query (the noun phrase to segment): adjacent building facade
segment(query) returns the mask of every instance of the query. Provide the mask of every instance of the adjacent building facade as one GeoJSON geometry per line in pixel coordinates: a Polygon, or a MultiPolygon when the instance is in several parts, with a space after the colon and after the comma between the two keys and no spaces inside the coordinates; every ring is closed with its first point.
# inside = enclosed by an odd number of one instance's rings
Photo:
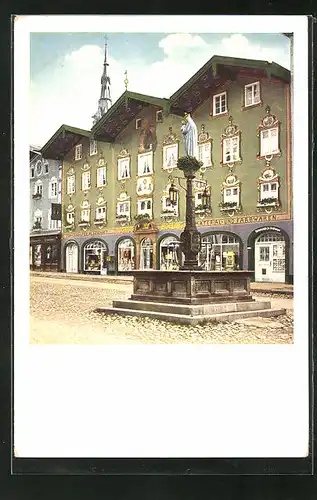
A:
{"type": "Polygon", "coordinates": [[[210,207],[204,208],[201,202],[203,186],[197,181],[194,190],[197,226],[202,234],[202,249],[198,259],[205,270],[249,269],[254,271],[255,281],[292,282],[293,270],[292,177],[290,73],[276,63],[215,56],[167,100],[126,91],[94,125],[89,131],[63,125],[42,149],[42,154],[62,165],[62,224],[61,269],[67,272],[111,274],[129,273],[133,269],[178,269],[182,258],[179,246],[179,237],[185,223],[185,192],[182,172],[177,169],[177,159],[184,155],[183,141],[180,129],[185,111],[189,112],[198,126],[199,159],[204,163],[198,178],[207,182],[211,197],[210,207]],[[178,189],[177,206],[170,205],[169,188],[172,182],[178,189]]]}
{"type": "Polygon", "coordinates": [[[61,204],[62,172],[62,167],[59,161],[44,159],[38,147],[30,147],[30,237],[30,269],[42,271],[55,271],[60,270],[61,240],[61,221],[55,220],[52,214],[52,203],[61,204]]]}

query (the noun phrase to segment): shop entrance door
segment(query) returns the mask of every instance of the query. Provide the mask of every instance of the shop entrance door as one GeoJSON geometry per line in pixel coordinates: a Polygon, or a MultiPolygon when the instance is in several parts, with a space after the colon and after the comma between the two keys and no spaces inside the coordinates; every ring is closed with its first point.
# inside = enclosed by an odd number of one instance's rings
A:
{"type": "Polygon", "coordinates": [[[285,241],[283,236],[279,234],[265,234],[258,238],[255,243],[255,281],[270,282],[280,282],[285,283],[285,241]]]}
{"type": "Polygon", "coordinates": [[[66,248],[66,272],[69,273],[78,273],[78,248],[76,244],[69,244],[66,248]]]}

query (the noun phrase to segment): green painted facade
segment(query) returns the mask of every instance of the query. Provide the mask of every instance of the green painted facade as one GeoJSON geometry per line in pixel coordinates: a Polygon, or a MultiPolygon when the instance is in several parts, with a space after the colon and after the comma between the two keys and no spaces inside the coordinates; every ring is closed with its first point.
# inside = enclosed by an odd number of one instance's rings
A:
{"type": "MultiPolygon", "coordinates": [[[[137,213],[137,197],[136,188],[138,151],[140,140],[140,131],[136,129],[135,119],[144,118],[156,125],[157,146],[154,155],[154,186],[153,199],[153,209],[154,219],[158,225],[163,221],[160,216],[162,208],[161,198],[170,174],[162,169],[163,159],[163,141],[171,126],[179,141],[179,157],[184,155],[183,141],[180,130],[182,117],[171,114],[164,114],[162,123],[156,123],[156,111],[160,108],[156,105],[150,105],[141,110],[116,138],[113,143],[97,140],[98,150],[97,155],[89,156],[89,138],[82,136],[76,143],[82,145],[82,160],[74,161],[75,148],[73,147],[65,156],[63,162],[63,188],[62,192],[63,208],[63,229],[66,224],[65,219],[65,207],[70,203],[76,207],[74,230],[66,232],[70,237],[72,233],[86,233],[77,224],[80,219],[80,205],[85,200],[89,200],[91,211],[90,230],[102,234],[105,227],[99,228],[94,226],[93,220],[95,216],[96,201],[98,197],[103,196],[107,203],[107,232],[120,226],[115,220],[117,199],[121,191],[126,191],[131,198],[131,227],[134,223],[134,217],[137,213]],[[117,157],[122,149],[126,149],[131,156],[130,169],[130,178],[126,180],[124,185],[117,178],[117,157]],[[101,155],[105,159],[107,168],[107,184],[102,190],[96,187],[97,179],[97,163],[101,155]],[[91,173],[91,187],[87,193],[81,191],[81,178],[83,163],[89,162],[91,173]],[[70,196],[66,194],[67,172],[73,166],[76,173],[76,192],[70,196]]],[[[219,87],[216,93],[227,90],[228,114],[217,117],[210,116],[212,101],[212,95],[197,109],[191,113],[199,133],[202,123],[212,140],[212,160],[213,166],[206,171],[204,178],[211,187],[212,208],[212,218],[224,217],[219,207],[221,200],[221,185],[229,171],[228,166],[221,166],[221,137],[231,115],[234,123],[241,132],[241,153],[242,163],[235,164],[233,171],[241,183],[242,216],[256,215],[258,198],[257,181],[265,165],[264,159],[256,159],[259,152],[258,126],[265,115],[265,109],[269,104],[271,113],[275,115],[280,122],[280,142],[281,156],[272,158],[271,165],[280,177],[280,197],[281,205],[280,212],[287,212],[288,198],[286,149],[287,133],[287,119],[286,112],[287,88],[290,84],[274,79],[261,79],[261,94],[262,104],[248,109],[243,109],[244,85],[237,81],[226,84],[225,88],[219,87]]],[[[185,221],[185,192],[179,189],[179,221],[185,221]]],[[[174,169],[172,175],[183,177],[179,169],[174,169]]],[[[254,81],[249,79],[247,83],[254,81]]]]}

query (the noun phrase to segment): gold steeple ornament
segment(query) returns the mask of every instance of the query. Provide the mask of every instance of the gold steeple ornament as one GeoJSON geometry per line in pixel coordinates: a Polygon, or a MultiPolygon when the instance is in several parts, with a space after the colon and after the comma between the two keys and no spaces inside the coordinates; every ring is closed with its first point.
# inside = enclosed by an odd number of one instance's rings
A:
{"type": "Polygon", "coordinates": [[[124,79],[125,88],[127,91],[129,80],[128,82],[127,70],[125,70],[125,81],[124,79]]]}

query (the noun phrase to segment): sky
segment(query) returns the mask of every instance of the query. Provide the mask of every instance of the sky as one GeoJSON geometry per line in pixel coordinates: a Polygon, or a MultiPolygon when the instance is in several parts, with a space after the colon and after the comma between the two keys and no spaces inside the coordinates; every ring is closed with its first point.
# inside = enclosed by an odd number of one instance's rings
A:
{"type": "MultiPolygon", "coordinates": [[[[257,34],[226,33],[222,34],[190,33],[108,33],[108,57],[112,104],[116,101],[125,90],[124,81],[125,77],[124,72],[128,72],[128,90],[158,97],[168,98],[180,87],[214,55],[219,55],[273,61],[290,70],[290,43],[287,37],[279,33],[257,34]]],[[[43,146],[63,123],[88,130],[92,127],[92,116],[97,110],[100,93],[100,80],[103,68],[105,33],[54,33],[30,33],[30,86],[29,91],[30,113],[29,144],[43,146]]]]}

